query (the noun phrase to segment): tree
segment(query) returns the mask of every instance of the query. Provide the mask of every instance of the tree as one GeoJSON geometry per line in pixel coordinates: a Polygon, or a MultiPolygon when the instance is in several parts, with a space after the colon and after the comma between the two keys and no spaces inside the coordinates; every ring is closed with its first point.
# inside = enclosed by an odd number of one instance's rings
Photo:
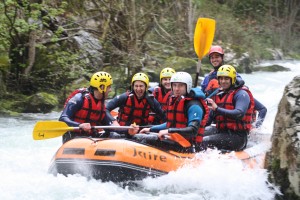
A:
{"type": "Polygon", "coordinates": [[[287,52],[292,49],[294,49],[297,45],[299,46],[299,42],[300,18],[300,0],[277,0],[275,1],[269,1],[269,21],[271,25],[274,32],[277,33],[278,37],[274,37],[274,43],[280,48],[287,52]]]}

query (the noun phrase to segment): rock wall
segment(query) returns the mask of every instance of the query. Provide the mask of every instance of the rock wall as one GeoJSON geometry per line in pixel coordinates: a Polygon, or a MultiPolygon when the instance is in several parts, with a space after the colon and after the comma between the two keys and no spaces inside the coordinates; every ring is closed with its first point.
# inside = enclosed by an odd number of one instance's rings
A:
{"type": "Polygon", "coordinates": [[[275,119],[274,128],[271,140],[272,144],[271,150],[267,153],[266,160],[266,166],[270,174],[269,178],[271,182],[280,187],[282,195],[275,198],[278,199],[286,199],[295,200],[300,199],[300,154],[300,144],[299,140],[300,136],[300,76],[296,76],[285,88],[283,96],[279,104],[277,114],[275,119]]]}

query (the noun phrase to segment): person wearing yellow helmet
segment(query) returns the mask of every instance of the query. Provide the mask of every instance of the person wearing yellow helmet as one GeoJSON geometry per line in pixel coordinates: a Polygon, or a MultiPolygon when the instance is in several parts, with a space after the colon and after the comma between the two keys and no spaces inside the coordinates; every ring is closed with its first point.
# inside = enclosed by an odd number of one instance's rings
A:
{"type": "Polygon", "coordinates": [[[166,103],[170,95],[171,91],[171,85],[170,80],[172,76],[173,75],[175,74],[175,70],[171,68],[167,67],[167,68],[162,69],[160,73],[160,81],[159,86],[153,87],[155,88],[150,88],[149,91],[151,92],[161,105],[164,110],[166,110],[166,103]]]}
{"type": "MultiPolygon", "coordinates": [[[[65,122],[72,127],[79,127],[81,131],[77,132],[68,132],[63,135],[63,143],[77,136],[87,136],[96,137],[100,136],[96,130],[92,130],[92,126],[103,125],[108,125],[112,124],[112,120],[108,118],[105,111],[106,111],[104,102],[108,95],[111,91],[111,87],[113,83],[112,78],[110,74],[106,72],[101,71],[92,75],[90,81],[90,85],[88,88],[76,90],[70,95],[65,104],[64,110],[63,110],[59,120],[65,122]]],[[[108,136],[107,133],[103,135],[108,136]]]]}
{"type": "MultiPolygon", "coordinates": [[[[163,110],[166,111],[168,99],[170,98],[171,90],[171,85],[170,80],[173,74],[175,74],[175,70],[173,68],[167,67],[163,69],[162,69],[160,73],[160,82],[158,86],[149,89],[149,90],[161,105],[163,110]]],[[[151,122],[151,124],[159,124],[163,122],[161,121],[159,121],[156,116],[155,114],[149,117],[149,122],[151,122]]]]}
{"type": "MultiPolygon", "coordinates": [[[[165,120],[165,114],[161,108],[159,103],[147,90],[149,86],[149,80],[148,76],[144,73],[139,72],[133,75],[131,82],[131,91],[129,91],[117,96],[107,103],[106,108],[106,112],[108,116],[110,116],[111,120],[115,120],[118,124],[122,126],[126,126],[134,124],[141,125],[148,125],[148,120],[150,112],[154,112],[158,115],[160,119],[165,120]],[[117,119],[115,119],[111,116],[110,112],[119,107],[117,119]]],[[[130,137],[131,131],[121,131],[120,133],[126,134],[126,136],[130,137]]]]}
{"type": "MultiPolygon", "coordinates": [[[[213,70],[208,74],[205,77],[201,84],[201,89],[205,92],[206,96],[210,96],[214,99],[214,94],[218,92],[219,86],[217,81],[217,73],[219,68],[223,65],[224,65],[224,59],[225,53],[222,47],[218,45],[215,45],[210,48],[208,55],[210,62],[213,67],[213,70]]],[[[252,114],[253,118],[252,123],[253,121],[253,128],[259,128],[261,127],[267,113],[267,108],[259,101],[255,98],[254,97],[255,104],[254,113],[252,114]]],[[[236,79],[235,83],[236,87],[243,86],[245,83],[241,76],[237,73],[236,74],[236,79]]]]}
{"type": "Polygon", "coordinates": [[[203,140],[203,145],[206,147],[215,147],[221,150],[231,150],[238,151],[242,150],[246,147],[247,143],[247,138],[250,131],[252,127],[252,114],[254,110],[254,99],[251,93],[247,87],[242,86],[236,87],[236,71],[234,67],[230,65],[223,65],[218,69],[217,76],[219,84],[222,89],[222,93],[217,94],[214,100],[210,98],[207,98],[208,103],[211,110],[210,116],[207,125],[210,125],[211,121],[216,121],[216,126],[211,126],[206,128],[203,140]]]}

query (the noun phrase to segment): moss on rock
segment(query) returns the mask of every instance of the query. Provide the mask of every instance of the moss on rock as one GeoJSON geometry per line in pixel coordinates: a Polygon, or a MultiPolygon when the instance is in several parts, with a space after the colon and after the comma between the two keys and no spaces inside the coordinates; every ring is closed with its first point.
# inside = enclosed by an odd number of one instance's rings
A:
{"type": "Polygon", "coordinates": [[[22,99],[20,99],[14,102],[9,106],[11,110],[21,113],[46,113],[50,112],[54,109],[55,109],[58,104],[58,100],[56,96],[55,95],[43,92],[41,92],[22,99]]]}
{"type": "Polygon", "coordinates": [[[271,66],[257,67],[253,68],[253,71],[260,71],[271,72],[286,71],[290,71],[290,69],[279,65],[269,65],[271,66]]]}

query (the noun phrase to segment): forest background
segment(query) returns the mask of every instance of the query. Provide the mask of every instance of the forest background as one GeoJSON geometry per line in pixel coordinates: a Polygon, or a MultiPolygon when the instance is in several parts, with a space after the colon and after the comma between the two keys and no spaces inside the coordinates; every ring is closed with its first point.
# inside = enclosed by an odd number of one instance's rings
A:
{"type": "MultiPolygon", "coordinates": [[[[194,76],[196,72],[197,55],[195,54],[193,42],[195,25],[199,17],[211,18],[216,20],[216,30],[213,44],[221,45],[225,50],[225,58],[241,72],[250,73],[255,69],[254,65],[263,60],[290,58],[299,60],[300,40],[300,0],[294,0],[0,0],[0,113],[23,112],[48,112],[54,109],[61,108],[66,97],[73,89],[84,86],[88,86],[89,76],[98,71],[106,71],[112,74],[114,80],[112,97],[125,91],[129,87],[132,75],[137,72],[144,72],[148,74],[152,82],[159,82],[159,71],[165,67],[172,67],[176,70],[187,71],[194,76]]],[[[207,56],[202,61],[201,75],[208,72],[211,68],[207,56]]]]}

